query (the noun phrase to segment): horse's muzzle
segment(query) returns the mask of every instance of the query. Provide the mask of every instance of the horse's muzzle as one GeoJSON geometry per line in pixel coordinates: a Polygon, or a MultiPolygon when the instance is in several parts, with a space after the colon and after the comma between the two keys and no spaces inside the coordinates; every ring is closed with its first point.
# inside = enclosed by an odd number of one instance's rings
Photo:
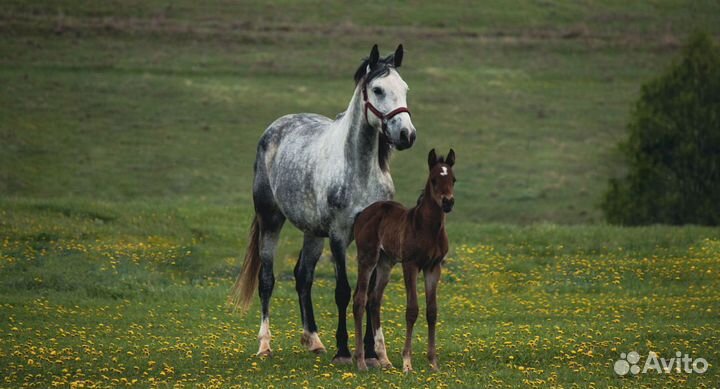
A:
{"type": "Polygon", "coordinates": [[[448,198],[444,197],[442,200],[442,208],[445,213],[448,213],[452,211],[454,204],[454,198],[448,198]]]}
{"type": "Polygon", "coordinates": [[[395,145],[398,150],[402,150],[410,148],[414,143],[416,136],[415,131],[411,131],[407,128],[403,128],[400,132],[399,141],[395,145]]]}

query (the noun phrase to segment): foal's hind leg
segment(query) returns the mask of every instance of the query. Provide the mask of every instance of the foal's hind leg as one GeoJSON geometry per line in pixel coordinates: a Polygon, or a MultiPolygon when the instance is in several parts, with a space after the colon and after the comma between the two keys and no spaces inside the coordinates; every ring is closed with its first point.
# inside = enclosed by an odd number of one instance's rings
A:
{"type": "Polygon", "coordinates": [[[393,368],[392,363],[388,360],[384,337],[381,324],[381,308],[385,288],[389,281],[392,268],[392,260],[384,254],[381,253],[380,260],[375,271],[377,274],[375,288],[371,289],[368,303],[369,309],[368,315],[372,316],[372,324],[374,347],[380,366],[384,368],[393,368]]]}
{"type": "Polygon", "coordinates": [[[381,365],[378,359],[378,356],[375,350],[374,343],[374,337],[372,315],[370,295],[375,288],[377,275],[377,268],[372,273],[368,287],[368,300],[365,311],[366,321],[365,335],[363,340],[365,361],[368,367],[380,367],[381,365]]]}
{"type": "Polygon", "coordinates": [[[324,239],[306,233],[300,257],[295,268],[296,290],[298,294],[300,305],[303,327],[303,334],[300,342],[310,351],[316,353],[323,353],[326,351],[318,335],[318,330],[315,322],[312,304],[311,293],[315,267],[322,253],[324,239]]]}
{"type": "Polygon", "coordinates": [[[359,370],[363,371],[367,370],[367,365],[365,361],[365,357],[362,334],[362,327],[363,317],[368,298],[368,289],[372,272],[376,264],[377,253],[365,251],[358,248],[358,278],[354,296],[353,312],[355,327],[355,337],[356,347],[355,354],[357,366],[359,370]]]}

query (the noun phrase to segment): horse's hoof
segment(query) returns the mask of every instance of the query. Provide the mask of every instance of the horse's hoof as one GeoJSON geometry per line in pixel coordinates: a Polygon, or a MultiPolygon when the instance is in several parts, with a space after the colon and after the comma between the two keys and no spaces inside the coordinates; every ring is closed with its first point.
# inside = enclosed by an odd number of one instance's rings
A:
{"type": "Polygon", "coordinates": [[[339,356],[337,355],[332,359],[331,363],[337,365],[351,365],[352,363],[352,357],[343,356],[339,356]]]}
{"type": "Polygon", "coordinates": [[[378,359],[376,358],[366,358],[364,359],[365,363],[368,367],[375,368],[381,367],[381,365],[378,359]]]}
{"type": "Polygon", "coordinates": [[[363,371],[368,371],[368,366],[365,364],[360,362],[359,361],[357,365],[358,371],[365,372],[363,371]]]}
{"type": "Polygon", "coordinates": [[[271,349],[265,349],[267,350],[258,351],[258,353],[256,355],[259,357],[272,357],[273,354],[271,349]]]}
{"type": "Polygon", "coordinates": [[[403,368],[403,372],[407,374],[408,373],[412,372],[413,371],[412,367],[408,366],[404,366],[403,368]]]}
{"type": "Polygon", "coordinates": [[[311,352],[317,354],[322,354],[326,353],[326,349],[320,340],[317,333],[312,333],[304,332],[301,338],[301,344],[307,348],[311,352]]]}
{"type": "Polygon", "coordinates": [[[431,364],[430,369],[432,372],[436,372],[435,373],[440,371],[439,367],[435,364],[431,364]]]}

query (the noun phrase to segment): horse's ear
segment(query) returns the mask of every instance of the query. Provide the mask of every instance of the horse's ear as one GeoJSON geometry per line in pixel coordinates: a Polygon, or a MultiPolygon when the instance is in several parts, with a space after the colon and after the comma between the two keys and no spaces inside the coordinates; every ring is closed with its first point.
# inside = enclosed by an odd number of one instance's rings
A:
{"type": "Polygon", "coordinates": [[[368,61],[368,64],[371,69],[375,67],[377,64],[379,60],[379,51],[378,46],[376,43],[372,48],[368,61]]]}
{"type": "Polygon", "coordinates": [[[455,161],[455,153],[453,149],[451,148],[446,158],[445,163],[451,167],[454,165],[455,161]]]}
{"type": "Polygon", "coordinates": [[[437,156],[434,148],[429,152],[428,159],[428,166],[431,171],[437,162],[437,156]]]}
{"type": "Polygon", "coordinates": [[[394,59],[394,65],[395,69],[400,67],[402,63],[404,50],[402,44],[400,44],[395,51],[393,59],[394,59]]]}

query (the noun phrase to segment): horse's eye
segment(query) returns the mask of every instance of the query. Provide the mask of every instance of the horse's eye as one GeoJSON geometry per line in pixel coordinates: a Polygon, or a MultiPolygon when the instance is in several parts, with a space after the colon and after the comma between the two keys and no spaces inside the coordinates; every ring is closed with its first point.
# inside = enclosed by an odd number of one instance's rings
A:
{"type": "Polygon", "coordinates": [[[456,178],[453,178],[453,184],[456,183],[457,179],[456,181],[456,178]]]}
{"type": "Polygon", "coordinates": [[[436,184],[436,180],[437,179],[433,178],[431,180],[432,185],[435,186],[436,184]]]}
{"type": "Polygon", "coordinates": [[[372,90],[374,94],[379,96],[383,94],[383,92],[382,88],[378,87],[374,87],[372,90]]]}

